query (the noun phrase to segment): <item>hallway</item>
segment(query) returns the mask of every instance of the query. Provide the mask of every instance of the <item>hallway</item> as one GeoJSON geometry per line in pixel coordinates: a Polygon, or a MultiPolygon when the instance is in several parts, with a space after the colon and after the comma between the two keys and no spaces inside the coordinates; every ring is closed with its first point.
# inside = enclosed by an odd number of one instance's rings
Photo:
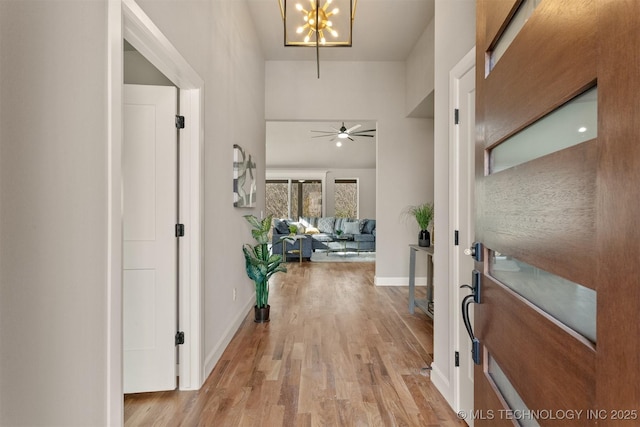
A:
{"type": "Polygon", "coordinates": [[[275,275],[270,289],[271,323],[259,324],[253,323],[253,311],[249,314],[201,390],[193,392],[166,392],[125,396],[125,425],[130,426],[333,426],[464,426],[426,376],[420,374],[421,369],[432,362],[432,320],[422,313],[407,314],[407,287],[377,287],[373,285],[375,263],[287,263],[289,273],[275,275]]]}

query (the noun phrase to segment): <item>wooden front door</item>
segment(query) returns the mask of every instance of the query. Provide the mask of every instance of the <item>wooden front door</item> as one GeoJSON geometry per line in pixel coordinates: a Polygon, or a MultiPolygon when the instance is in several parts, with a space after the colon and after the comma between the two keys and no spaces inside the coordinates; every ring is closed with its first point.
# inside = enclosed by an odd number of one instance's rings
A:
{"type": "Polygon", "coordinates": [[[640,426],[640,259],[640,100],[640,0],[478,0],[477,5],[477,96],[476,193],[477,207],[476,240],[482,244],[475,265],[479,277],[480,301],[474,305],[474,333],[478,340],[474,388],[475,410],[472,414],[476,426],[524,425],[599,426],[640,426]],[[525,7],[533,10],[528,19],[520,14],[525,7]]]}

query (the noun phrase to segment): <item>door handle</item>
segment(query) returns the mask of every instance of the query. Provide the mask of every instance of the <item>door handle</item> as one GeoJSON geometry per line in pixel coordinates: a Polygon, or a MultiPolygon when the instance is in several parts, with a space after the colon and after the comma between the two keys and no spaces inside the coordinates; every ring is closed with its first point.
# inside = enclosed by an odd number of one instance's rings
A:
{"type": "Polygon", "coordinates": [[[476,261],[481,262],[482,262],[482,243],[478,242],[474,242],[470,248],[464,250],[464,254],[473,257],[476,261]]]}
{"type": "Polygon", "coordinates": [[[480,272],[474,269],[472,274],[473,282],[473,286],[465,284],[459,287],[462,288],[469,288],[473,292],[463,298],[461,307],[462,311],[462,316],[464,324],[472,343],[472,356],[473,360],[476,365],[480,365],[480,343],[474,334],[469,315],[469,305],[473,303],[480,304],[480,299],[481,279],[480,272]]]}

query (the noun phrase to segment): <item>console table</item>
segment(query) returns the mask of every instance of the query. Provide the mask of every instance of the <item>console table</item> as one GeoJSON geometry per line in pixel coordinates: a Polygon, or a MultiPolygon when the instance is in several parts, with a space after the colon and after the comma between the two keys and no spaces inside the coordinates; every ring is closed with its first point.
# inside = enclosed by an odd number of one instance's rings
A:
{"type": "Polygon", "coordinates": [[[428,247],[424,247],[414,244],[410,244],[409,284],[409,312],[413,315],[415,307],[419,307],[422,311],[433,319],[433,312],[434,308],[433,297],[433,245],[428,247]],[[425,252],[427,255],[427,274],[426,299],[419,299],[415,298],[415,260],[417,251],[425,252]]]}

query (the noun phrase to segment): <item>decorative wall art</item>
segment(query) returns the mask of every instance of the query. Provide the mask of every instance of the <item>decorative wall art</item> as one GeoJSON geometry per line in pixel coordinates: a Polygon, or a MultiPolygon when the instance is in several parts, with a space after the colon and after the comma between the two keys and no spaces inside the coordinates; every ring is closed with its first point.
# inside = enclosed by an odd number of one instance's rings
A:
{"type": "Polygon", "coordinates": [[[233,187],[234,207],[254,207],[256,204],[256,178],[254,172],[256,165],[252,160],[251,155],[246,153],[238,144],[234,144],[233,183],[233,187]]]}

